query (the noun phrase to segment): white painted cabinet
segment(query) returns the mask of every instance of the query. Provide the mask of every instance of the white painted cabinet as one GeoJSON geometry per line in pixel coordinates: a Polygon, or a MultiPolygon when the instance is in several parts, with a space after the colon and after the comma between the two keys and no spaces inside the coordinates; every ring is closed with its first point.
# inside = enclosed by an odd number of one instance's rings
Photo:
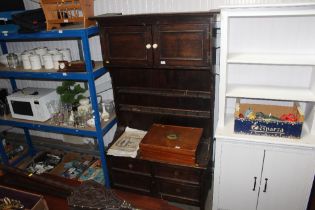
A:
{"type": "Polygon", "coordinates": [[[306,209],[309,196],[314,175],[315,156],[313,151],[308,149],[296,149],[272,146],[258,145],[249,143],[231,142],[223,140],[218,140],[216,147],[216,156],[214,188],[213,210],[252,210],[256,209],[261,210],[301,210],[306,209]]]}
{"type": "Polygon", "coordinates": [[[266,5],[222,8],[221,13],[220,71],[220,78],[218,104],[218,122],[215,134],[216,139],[213,196],[213,210],[306,210],[315,172],[315,32],[315,2],[310,4],[266,5]],[[300,139],[250,135],[234,133],[234,112],[238,100],[250,103],[268,104],[290,106],[295,103],[301,104],[301,109],[306,114],[300,139]]]}

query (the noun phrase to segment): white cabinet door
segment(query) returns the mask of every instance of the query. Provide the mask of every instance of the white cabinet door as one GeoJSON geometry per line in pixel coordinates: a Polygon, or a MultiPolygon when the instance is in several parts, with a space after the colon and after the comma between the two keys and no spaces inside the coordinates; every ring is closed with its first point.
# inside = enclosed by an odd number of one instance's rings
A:
{"type": "Polygon", "coordinates": [[[252,210],[256,209],[259,188],[260,176],[261,174],[264,156],[264,151],[263,149],[252,146],[233,144],[222,144],[221,157],[215,161],[220,161],[220,165],[219,190],[218,209],[227,210],[252,210]]]}
{"type": "Polygon", "coordinates": [[[306,209],[314,175],[314,154],[307,151],[293,150],[285,150],[272,151],[266,150],[263,170],[258,203],[258,210],[302,210],[306,209]]]}

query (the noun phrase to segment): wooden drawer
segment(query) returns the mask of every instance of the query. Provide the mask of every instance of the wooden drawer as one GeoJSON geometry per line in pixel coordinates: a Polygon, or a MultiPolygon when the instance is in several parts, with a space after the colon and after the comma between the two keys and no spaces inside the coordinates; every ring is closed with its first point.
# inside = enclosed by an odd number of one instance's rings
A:
{"type": "Polygon", "coordinates": [[[154,166],[154,170],[155,178],[178,181],[179,182],[186,182],[192,184],[199,184],[202,171],[202,170],[197,168],[183,167],[178,166],[162,165],[157,164],[154,166]]]}
{"type": "Polygon", "coordinates": [[[146,194],[150,194],[151,190],[151,177],[128,173],[117,171],[111,171],[111,176],[112,180],[111,181],[112,187],[113,187],[130,190],[146,194]]]}
{"type": "Polygon", "coordinates": [[[110,157],[110,164],[111,170],[122,171],[127,171],[131,173],[147,175],[147,176],[151,176],[150,164],[146,161],[132,158],[122,157],[110,157]]]}
{"type": "Polygon", "coordinates": [[[182,202],[194,205],[198,205],[200,201],[200,187],[195,185],[183,184],[178,184],[170,182],[163,181],[159,181],[158,184],[159,192],[162,198],[168,200],[173,201],[182,202]]]}

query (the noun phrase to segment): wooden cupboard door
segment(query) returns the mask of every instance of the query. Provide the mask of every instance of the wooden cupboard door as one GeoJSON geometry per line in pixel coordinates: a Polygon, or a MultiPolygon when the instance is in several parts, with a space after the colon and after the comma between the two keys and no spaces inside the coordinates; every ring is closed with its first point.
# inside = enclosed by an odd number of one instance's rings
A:
{"type": "Polygon", "coordinates": [[[121,67],[124,66],[133,67],[131,66],[143,67],[152,66],[152,49],[151,45],[152,41],[151,34],[151,26],[127,26],[121,27],[116,26],[114,27],[108,27],[102,28],[101,39],[103,58],[105,66],[117,66],[121,67]]]}
{"type": "Polygon", "coordinates": [[[227,210],[252,210],[256,209],[259,187],[260,178],[263,162],[264,154],[264,150],[258,147],[244,145],[232,144],[222,144],[222,149],[221,160],[215,160],[220,161],[221,165],[220,175],[219,180],[219,192],[218,209],[227,210]]]}
{"type": "Polygon", "coordinates": [[[310,153],[297,150],[270,151],[268,149],[266,152],[261,182],[260,191],[257,210],[304,210],[306,209],[313,181],[315,164],[314,160],[315,160],[314,152],[310,153]]]}
{"type": "Polygon", "coordinates": [[[154,58],[154,65],[161,68],[168,67],[185,67],[189,68],[198,67],[209,67],[211,62],[210,61],[211,56],[210,37],[210,28],[209,24],[170,24],[166,25],[156,25],[154,28],[153,48],[154,58]]]}

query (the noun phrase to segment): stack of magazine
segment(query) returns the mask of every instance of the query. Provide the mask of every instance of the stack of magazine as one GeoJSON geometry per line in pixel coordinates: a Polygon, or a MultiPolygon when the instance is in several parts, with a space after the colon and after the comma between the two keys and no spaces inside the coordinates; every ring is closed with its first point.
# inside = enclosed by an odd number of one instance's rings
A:
{"type": "Polygon", "coordinates": [[[137,156],[137,152],[139,148],[139,145],[141,141],[147,132],[145,131],[134,129],[127,127],[125,131],[119,138],[110,148],[107,152],[108,155],[119,156],[130,157],[134,158],[137,156]]]}

